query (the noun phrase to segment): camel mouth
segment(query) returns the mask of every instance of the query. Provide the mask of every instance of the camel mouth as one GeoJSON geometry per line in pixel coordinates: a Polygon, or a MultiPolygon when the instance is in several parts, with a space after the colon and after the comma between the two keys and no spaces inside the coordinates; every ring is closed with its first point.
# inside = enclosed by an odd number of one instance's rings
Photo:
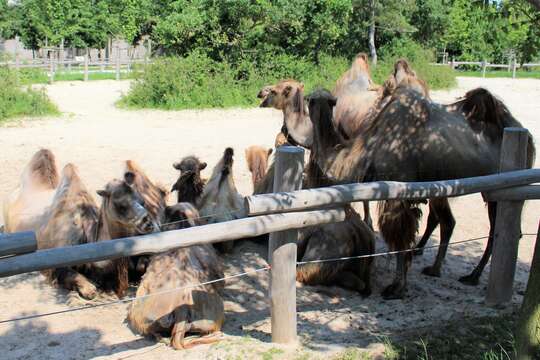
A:
{"type": "Polygon", "coordinates": [[[265,108],[270,107],[269,103],[270,101],[268,97],[265,97],[259,106],[261,108],[265,108]]]}
{"type": "Polygon", "coordinates": [[[144,216],[141,220],[137,222],[136,228],[138,232],[142,234],[146,234],[158,232],[160,231],[160,228],[158,224],[154,221],[147,215],[148,216],[144,216]]]}

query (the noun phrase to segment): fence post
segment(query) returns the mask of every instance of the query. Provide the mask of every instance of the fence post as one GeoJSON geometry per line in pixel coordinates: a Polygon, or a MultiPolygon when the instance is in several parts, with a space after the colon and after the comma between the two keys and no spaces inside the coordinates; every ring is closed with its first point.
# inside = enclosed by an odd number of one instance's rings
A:
{"type": "Polygon", "coordinates": [[[516,78],[516,74],[517,64],[516,58],[514,55],[512,62],[512,78],[514,79],[516,78]]]}
{"type": "Polygon", "coordinates": [[[18,36],[16,36],[15,40],[15,46],[14,50],[15,54],[15,65],[17,80],[18,81],[20,76],[19,71],[20,73],[20,60],[18,48],[18,44],[19,40],[18,36]]]}
{"type": "Polygon", "coordinates": [[[88,66],[89,58],[88,60],[89,55],[89,51],[87,46],[85,50],[84,61],[84,81],[88,81],[88,66]]]}
{"type": "Polygon", "coordinates": [[[455,70],[455,58],[456,57],[452,56],[451,65],[452,70],[455,70]]]}
{"type": "MultiPolygon", "coordinates": [[[[486,304],[493,306],[503,304],[511,300],[513,293],[513,284],[517,259],[519,240],[521,236],[521,214],[524,201],[499,201],[497,205],[495,226],[493,238],[493,251],[486,300],[486,304]]],[[[528,130],[523,128],[505,128],[501,149],[499,172],[518,170],[526,168],[527,158],[528,130]]]]}
{"type": "Polygon", "coordinates": [[[49,71],[50,75],[49,78],[49,82],[51,85],[54,81],[54,67],[53,60],[54,62],[53,55],[53,54],[51,50],[48,51],[49,57],[49,71]]]}
{"type": "Polygon", "coordinates": [[[535,246],[527,288],[520,311],[520,315],[515,334],[516,344],[517,360],[533,360],[540,350],[540,222],[539,225],[535,246]]]}
{"type": "MultiPolygon", "coordinates": [[[[297,339],[296,296],[296,270],[298,230],[288,230],[270,234],[269,241],[269,262],[271,267],[270,292],[272,341],[276,343],[294,343],[297,339]]],[[[304,151],[301,147],[283,146],[277,149],[276,156],[276,164],[274,180],[274,192],[286,192],[301,189],[304,161],[304,151]]]]}
{"type": "Polygon", "coordinates": [[[120,48],[117,44],[116,49],[116,59],[115,57],[116,63],[116,80],[120,80],[120,48]]]}
{"type": "Polygon", "coordinates": [[[488,61],[484,60],[482,62],[482,77],[485,78],[486,74],[487,62],[488,61]]]}

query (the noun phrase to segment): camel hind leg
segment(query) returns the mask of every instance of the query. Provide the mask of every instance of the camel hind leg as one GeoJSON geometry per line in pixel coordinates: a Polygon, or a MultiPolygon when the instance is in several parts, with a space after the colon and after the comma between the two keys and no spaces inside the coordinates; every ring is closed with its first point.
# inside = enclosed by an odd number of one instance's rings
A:
{"type": "Polygon", "coordinates": [[[373,229],[373,224],[372,219],[370,213],[370,209],[368,200],[363,202],[364,217],[364,221],[368,226],[372,231],[373,229]]]}
{"type": "Polygon", "coordinates": [[[440,244],[436,259],[433,265],[423,269],[422,273],[429,276],[440,277],[441,267],[447,252],[449,242],[455,226],[455,221],[447,198],[442,198],[440,199],[432,199],[430,202],[430,208],[432,207],[435,211],[440,222],[440,244]]]}
{"type": "Polygon", "coordinates": [[[479,263],[475,268],[469,275],[461,277],[459,280],[462,284],[468,285],[475,286],[479,284],[479,279],[491,255],[493,244],[493,239],[495,226],[497,202],[488,202],[488,212],[490,224],[490,228],[487,246],[481,259],[479,263]]]}

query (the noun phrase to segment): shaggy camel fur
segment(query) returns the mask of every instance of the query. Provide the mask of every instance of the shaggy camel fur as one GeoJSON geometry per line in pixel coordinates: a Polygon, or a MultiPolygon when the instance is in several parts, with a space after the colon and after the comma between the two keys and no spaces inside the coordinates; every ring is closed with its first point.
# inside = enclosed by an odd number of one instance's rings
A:
{"type": "Polygon", "coordinates": [[[207,167],[207,162],[201,162],[196,156],[189,156],[184,158],[179,162],[173,164],[174,168],[180,171],[180,175],[178,179],[171,189],[171,192],[178,191],[177,198],[178,203],[183,202],[187,202],[196,205],[204,190],[205,182],[201,179],[200,172],[207,167]]]}
{"type": "MultiPolygon", "coordinates": [[[[521,127],[520,123],[514,119],[505,106],[485,89],[476,89],[467,93],[463,99],[449,106],[443,106],[433,103],[414,90],[398,87],[376,117],[371,118],[365,132],[361,133],[350,142],[343,144],[333,125],[332,114],[336,100],[329,92],[319,91],[310,96],[309,110],[314,132],[310,134],[303,134],[299,139],[311,138],[315,160],[328,178],[334,182],[362,182],[382,180],[409,181],[429,181],[468,177],[496,173],[498,168],[503,129],[508,126],[521,127]]],[[[413,203],[406,201],[389,201],[382,209],[379,220],[381,231],[391,249],[408,250],[414,244],[419,214],[413,203]]],[[[398,255],[397,270],[394,282],[382,292],[385,298],[403,298],[406,288],[406,275],[411,259],[410,253],[398,255]]],[[[476,270],[462,281],[477,281],[491,252],[492,236],[484,256],[476,270]]],[[[529,167],[534,159],[534,146],[531,138],[529,149],[529,167]]],[[[288,128],[296,124],[288,123],[288,128]]],[[[307,129],[305,125],[299,129],[307,129]]]]}
{"type": "MultiPolygon", "coordinates": [[[[129,309],[127,318],[130,325],[134,330],[144,335],[151,335],[159,339],[163,336],[171,337],[171,346],[176,349],[185,349],[201,344],[205,344],[218,341],[221,335],[220,330],[224,321],[224,306],[222,297],[223,287],[223,282],[218,282],[207,285],[191,286],[224,277],[221,263],[212,246],[208,245],[202,245],[177,249],[153,256],[146,272],[137,290],[136,297],[145,297],[132,303],[129,309]],[[198,334],[198,337],[186,337],[187,334],[198,334]],[[172,291],[177,288],[183,289],[172,291]]],[[[195,225],[199,216],[197,211],[190,203],[180,203],[167,209],[171,216],[188,220],[179,224],[176,228],[189,227],[195,225]]]]}
{"type": "MultiPolygon", "coordinates": [[[[209,223],[214,223],[232,220],[241,218],[245,216],[244,211],[243,198],[237,190],[234,182],[233,173],[233,156],[234,152],[232,148],[226,148],[223,157],[213,169],[212,175],[205,187],[202,195],[197,205],[199,212],[203,218],[207,218],[209,223]]],[[[234,245],[234,241],[229,241],[216,244],[217,249],[224,253],[232,251],[234,245]]]]}
{"type": "MultiPolygon", "coordinates": [[[[108,183],[105,189],[97,192],[103,199],[102,205],[99,209],[81,181],[74,165],[68,164],[64,169],[61,183],[56,192],[52,204],[44,216],[42,224],[37,234],[38,248],[43,249],[56,247],[76,245],[148,233],[154,230],[156,225],[142,205],[142,200],[132,188],[135,180],[135,174],[126,171],[123,180],[114,180],[108,183]]],[[[119,297],[123,297],[128,286],[128,270],[126,258],[112,261],[107,260],[81,266],[56,269],[45,272],[48,279],[69,290],[77,290],[84,298],[93,298],[96,293],[96,283],[100,289],[106,290],[113,289],[119,297]]]]}
{"type": "Polygon", "coordinates": [[[35,153],[21,175],[20,185],[9,196],[4,202],[3,214],[5,225],[4,231],[8,233],[24,231],[37,231],[42,222],[42,218],[46,211],[47,207],[51,205],[55,192],[59,182],[59,175],[54,154],[49,149],[42,149],[35,153]]]}

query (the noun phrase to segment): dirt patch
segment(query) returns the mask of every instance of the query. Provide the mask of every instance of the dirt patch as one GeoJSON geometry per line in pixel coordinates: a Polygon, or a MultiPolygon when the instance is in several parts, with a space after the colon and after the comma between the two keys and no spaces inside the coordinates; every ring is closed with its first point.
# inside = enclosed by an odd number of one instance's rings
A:
{"type": "MultiPolygon", "coordinates": [[[[422,258],[415,258],[409,277],[409,295],[402,301],[383,301],[379,292],[391,281],[394,264],[390,257],[377,257],[373,296],[366,299],[339,288],[317,288],[298,285],[297,298],[301,348],[277,347],[270,343],[270,324],[267,297],[268,273],[262,272],[227,282],[226,291],[227,316],[224,329],[226,339],[221,343],[180,352],[133,334],[125,323],[126,305],[119,305],[0,325],[0,344],[3,359],[41,358],[46,359],[126,358],[135,359],[227,359],[244,358],[285,359],[322,357],[350,346],[362,347],[414,327],[427,327],[472,316],[487,316],[501,312],[483,305],[489,269],[487,268],[478,287],[465,287],[456,279],[470,272],[483,252],[485,240],[449,248],[441,278],[428,278],[419,272],[434,261],[435,251],[427,250],[422,258]]],[[[95,81],[86,83],[58,83],[47,87],[50,96],[65,114],[59,119],[22,120],[0,130],[1,150],[0,199],[4,198],[16,185],[23,167],[35,151],[43,147],[50,148],[57,156],[60,166],[72,161],[79,167],[83,180],[92,191],[97,190],[113,177],[121,175],[123,160],[130,159],[137,161],[151,177],[167,186],[172,185],[177,175],[171,164],[186,155],[195,154],[210,165],[203,175],[207,176],[228,145],[236,149],[234,175],[239,192],[251,194],[250,176],[244,159],[244,149],[251,145],[271,146],[281,125],[281,112],[267,109],[183,111],[128,111],[115,108],[114,103],[129,86],[129,82],[95,81]]],[[[28,314],[61,310],[82,302],[75,295],[50,288],[40,274],[25,274],[0,280],[0,320],[28,314]]],[[[437,101],[448,102],[477,86],[484,86],[503,99],[513,113],[536,137],[540,139],[540,102],[540,80],[458,78],[459,88],[432,94],[437,101]]],[[[487,210],[478,194],[451,200],[457,223],[452,242],[485,235],[488,230],[487,210]]],[[[265,248],[245,241],[232,255],[225,258],[227,275],[265,266],[265,248]]],[[[521,302],[534,246],[534,237],[526,236],[521,241],[513,304],[521,302]]],[[[536,233],[540,204],[531,202],[526,204],[523,219],[523,232],[536,233]]],[[[377,251],[385,251],[384,242],[378,241],[377,251]]],[[[439,242],[437,232],[429,244],[439,242]]]]}

